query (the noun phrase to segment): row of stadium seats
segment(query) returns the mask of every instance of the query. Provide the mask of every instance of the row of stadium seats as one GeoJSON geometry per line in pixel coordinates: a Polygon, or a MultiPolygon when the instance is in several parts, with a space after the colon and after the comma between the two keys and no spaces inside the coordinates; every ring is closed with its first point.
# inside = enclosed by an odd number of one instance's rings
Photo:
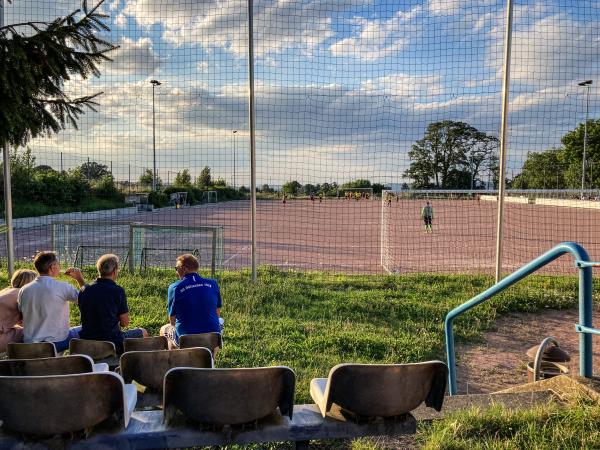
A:
{"type": "MultiPolygon", "coordinates": [[[[328,378],[312,379],[310,393],[316,405],[299,405],[300,417],[294,415],[295,374],[290,368],[283,366],[251,368],[214,368],[213,353],[206,347],[165,350],[161,339],[145,338],[126,341],[126,351],[120,358],[117,373],[110,372],[87,355],[76,354],[0,361],[0,414],[5,435],[0,435],[0,448],[10,436],[5,433],[16,432],[28,435],[54,435],[98,428],[98,438],[107,439],[101,432],[108,428],[114,434],[119,427],[126,427],[118,436],[130,438],[139,431],[140,423],[145,423],[144,433],[149,433],[149,423],[153,423],[152,432],[161,434],[189,422],[214,429],[251,424],[256,428],[261,420],[276,417],[276,422],[288,430],[294,427],[294,420],[306,424],[307,417],[314,422],[316,413],[331,426],[331,421],[359,421],[365,418],[397,418],[415,409],[423,402],[440,411],[446,387],[447,366],[439,361],[410,364],[371,365],[361,364],[341,364],[331,369],[328,378]],[[133,413],[135,427],[128,426],[133,413]],[[163,410],[146,411],[149,406],[163,410]]],[[[289,439],[298,440],[323,437],[312,427],[304,426],[289,439]]],[[[21,344],[9,356],[34,355],[32,344],[21,344]]],[[[193,445],[212,445],[208,435],[196,432],[198,436],[193,445]]],[[[257,443],[265,440],[259,434],[253,438],[257,443]]]]}

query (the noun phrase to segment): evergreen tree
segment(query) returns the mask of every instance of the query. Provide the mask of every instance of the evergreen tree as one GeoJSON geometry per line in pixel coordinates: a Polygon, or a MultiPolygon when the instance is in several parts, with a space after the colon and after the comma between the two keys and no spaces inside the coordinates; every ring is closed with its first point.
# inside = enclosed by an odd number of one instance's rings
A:
{"type": "Polygon", "coordinates": [[[94,100],[101,92],[72,99],[65,93],[64,82],[74,77],[100,76],[99,63],[110,59],[106,54],[117,47],[100,37],[100,31],[110,31],[104,20],[107,16],[97,11],[102,1],[90,10],[84,0],[81,7],[65,17],[58,18],[51,22],[29,22],[7,25],[0,28],[0,124],[0,146],[6,145],[19,146],[42,134],[58,132],[70,124],[76,127],[76,121],[86,108],[94,110],[97,104],[94,100]]]}

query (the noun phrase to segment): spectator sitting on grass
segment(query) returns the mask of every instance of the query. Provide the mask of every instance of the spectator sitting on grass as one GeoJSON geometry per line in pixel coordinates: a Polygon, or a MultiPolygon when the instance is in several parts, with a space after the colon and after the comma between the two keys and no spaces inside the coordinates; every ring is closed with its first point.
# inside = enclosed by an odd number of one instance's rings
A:
{"type": "Polygon", "coordinates": [[[123,353],[123,342],[125,338],[140,338],[148,336],[147,330],[140,328],[136,328],[122,332],[120,327],[126,327],[130,324],[128,305],[124,289],[116,284],[119,270],[119,258],[113,254],[105,254],[98,259],[96,266],[99,277],[94,283],[84,286],[79,294],[79,305],[82,327],[78,337],[82,339],[112,341],[115,345],[118,354],[123,353]]]}
{"type": "Polygon", "coordinates": [[[11,286],[0,291],[0,352],[5,352],[7,343],[23,341],[22,317],[19,311],[17,301],[20,288],[33,281],[36,277],[37,273],[31,270],[20,269],[15,272],[11,279],[11,286]]]}
{"type": "Polygon", "coordinates": [[[175,269],[180,279],[169,286],[168,291],[168,311],[170,323],[161,328],[160,335],[166,336],[169,341],[169,348],[179,347],[179,337],[186,334],[193,334],[215,332],[221,332],[219,319],[222,302],[219,285],[216,280],[203,278],[197,273],[199,266],[198,260],[192,254],[185,254],[177,257],[175,269]]]}
{"type": "MultiPolygon", "coordinates": [[[[39,275],[34,281],[21,288],[18,295],[18,305],[23,317],[24,343],[43,342],[54,342],[57,352],[62,352],[68,348],[70,339],[79,337],[80,327],[69,328],[69,302],[77,302],[79,291],[69,283],[55,280],[61,273],[60,264],[54,252],[44,251],[38,253],[34,259],[34,265],[39,275]]],[[[79,287],[83,287],[85,283],[81,271],[76,268],[70,268],[65,271],[66,275],[72,278],[78,283],[79,287]]]]}

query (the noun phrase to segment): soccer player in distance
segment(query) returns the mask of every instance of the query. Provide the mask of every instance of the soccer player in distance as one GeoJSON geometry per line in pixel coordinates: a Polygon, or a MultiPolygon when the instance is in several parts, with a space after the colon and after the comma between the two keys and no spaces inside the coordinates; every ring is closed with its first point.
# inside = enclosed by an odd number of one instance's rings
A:
{"type": "Polygon", "coordinates": [[[198,273],[199,265],[198,261],[192,254],[184,254],[177,257],[175,267],[179,280],[171,284],[168,289],[168,307],[169,323],[160,328],[160,335],[166,336],[169,342],[169,348],[179,348],[179,339],[182,335],[215,332],[221,332],[220,321],[219,321],[222,304],[220,289],[216,280],[201,277],[198,273]]]}
{"type": "Polygon", "coordinates": [[[429,202],[427,201],[425,206],[422,208],[421,213],[421,218],[423,219],[425,228],[425,232],[432,232],[432,223],[434,215],[433,214],[433,209],[429,202]]]}

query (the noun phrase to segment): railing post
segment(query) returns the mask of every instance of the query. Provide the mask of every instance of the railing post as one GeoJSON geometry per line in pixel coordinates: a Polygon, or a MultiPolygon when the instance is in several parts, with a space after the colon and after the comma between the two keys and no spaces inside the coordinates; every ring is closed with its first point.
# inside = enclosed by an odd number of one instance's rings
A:
{"type": "Polygon", "coordinates": [[[446,340],[446,347],[447,361],[449,370],[448,381],[449,387],[448,385],[450,395],[456,395],[457,388],[456,371],[455,354],[454,347],[453,324],[453,318],[446,318],[445,328],[446,340]]]}
{"type": "MultiPolygon", "coordinates": [[[[592,267],[579,265],[579,323],[586,327],[592,327],[592,267]]],[[[591,378],[593,374],[592,363],[592,335],[589,333],[579,333],[580,361],[580,376],[587,378],[591,378]]]]}

